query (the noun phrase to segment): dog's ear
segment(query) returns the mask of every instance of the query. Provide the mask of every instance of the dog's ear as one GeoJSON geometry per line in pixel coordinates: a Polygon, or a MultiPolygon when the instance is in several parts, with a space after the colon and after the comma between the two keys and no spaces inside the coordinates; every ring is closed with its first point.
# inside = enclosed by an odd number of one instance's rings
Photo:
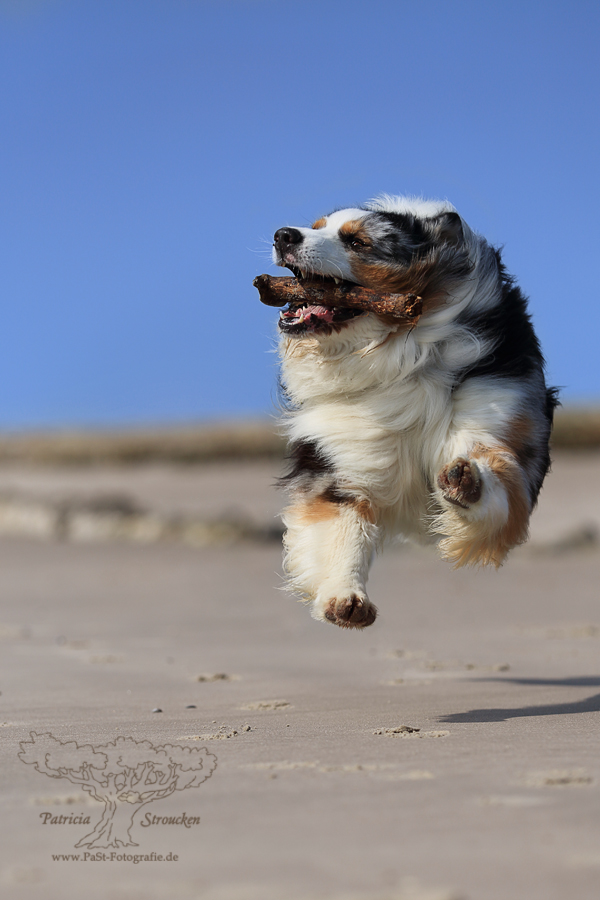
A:
{"type": "Polygon", "coordinates": [[[453,246],[459,246],[464,240],[464,236],[461,217],[455,211],[450,211],[442,213],[431,220],[433,237],[438,242],[447,243],[453,246]]]}

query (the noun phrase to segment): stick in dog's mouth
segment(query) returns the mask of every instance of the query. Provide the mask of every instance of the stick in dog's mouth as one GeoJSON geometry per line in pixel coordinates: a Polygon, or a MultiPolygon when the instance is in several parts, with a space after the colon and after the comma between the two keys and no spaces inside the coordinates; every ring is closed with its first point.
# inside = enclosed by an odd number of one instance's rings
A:
{"type": "Polygon", "coordinates": [[[416,324],[422,312],[422,300],[414,294],[389,294],[379,293],[348,281],[340,281],[333,278],[301,274],[299,279],[293,268],[295,277],[275,277],[264,274],[257,277],[252,284],[258,289],[261,302],[267,305],[281,308],[287,305],[287,309],[281,311],[279,325],[281,330],[289,334],[297,334],[319,330],[331,330],[367,312],[372,312],[395,324],[416,324]]]}

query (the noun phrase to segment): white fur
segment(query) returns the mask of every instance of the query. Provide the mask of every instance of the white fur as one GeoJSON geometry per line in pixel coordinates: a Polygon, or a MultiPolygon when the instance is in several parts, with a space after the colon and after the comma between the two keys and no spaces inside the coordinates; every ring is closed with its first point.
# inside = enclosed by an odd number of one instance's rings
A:
{"type": "Polygon", "coordinates": [[[383,193],[366,204],[366,208],[371,211],[395,212],[400,213],[408,213],[425,218],[432,217],[444,212],[456,212],[455,207],[448,201],[433,200],[420,197],[402,196],[394,196],[383,193]]]}
{"type": "MultiPolygon", "coordinates": [[[[398,330],[369,313],[349,322],[337,334],[281,338],[280,343],[283,382],[294,408],[284,419],[289,440],[316,442],[333,466],[339,488],[377,511],[376,525],[368,523],[352,506],[340,508],[338,516],[306,525],[296,499],[283,518],[287,527],[285,568],[293,590],[312,603],[313,616],[322,619],[331,599],[354,594],[365,599],[368,570],[373,551],[395,536],[421,541],[442,540],[442,552],[462,541],[494,539],[508,522],[509,504],[504,485],[485,461],[477,463],[483,484],[481,500],[467,510],[446,501],[436,482],[441,469],[458,457],[469,457],[475,445],[501,449],[506,431],[515,415],[538,404],[544,378],[525,383],[490,377],[472,379],[453,390],[456,372],[475,362],[490,349],[456,320],[465,308],[483,311],[497,301],[497,277],[479,258],[488,246],[463,223],[463,231],[474,270],[448,303],[426,315],[413,330],[398,330]]],[[[365,216],[365,210],[350,209],[331,214],[322,229],[299,229],[306,239],[294,263],[311,271],[346,278],[352,277],[347,254],[336,234],[344,221],[365,216]]],[[[406,212],[428,217],[454,209],[449,203],[383,196],[368,204],[368,210],[406,212]]],[[[532,460],[530,475],[536,474],[536,460],[532,460]]],[[[525,491],[528,472],[522,473],[525,491]]]]}
{"type": "Polygon", "coordinates": [[[323,620],[331,598],[342,598],[354,595],[368,603],[365,586],[372,557],[377,546],[378,532],[377,527],[366,522],[351,508],[344,508],[336,518],[307,525],[299,516],[297,511],[292,508],[283,516],[286,527],[284,567],[288,575],[288,588],[311,600],[311,612],[314,618],[323,620]]]}
{"type": "Polygon", "coordinates": [[[286,258],[284,254],[283,263],[294,262],[300,268],[321,275],[352,281],[354,280],[347,253],[338,237],[338,230],[345,221],[363,218],[366,214],[366,210],[348,209],[336,212],[328,216],[324,227],[317,229],[301,227],[295,229],[302,234],[303,238],[300,252],[286,258]]]}

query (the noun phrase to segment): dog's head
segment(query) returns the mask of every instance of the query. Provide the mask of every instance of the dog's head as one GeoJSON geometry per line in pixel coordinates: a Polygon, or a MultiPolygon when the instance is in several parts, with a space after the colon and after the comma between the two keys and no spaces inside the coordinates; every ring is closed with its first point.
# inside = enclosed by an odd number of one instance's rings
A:
{"type": "MultiPolygon", "coordinates": [[[[275,264],[289,268],[298,280],[321,279],[350,282],[382,293],[415,293],[423,298],[425,312],[448,297],[455,285],[469,273],[472,267],[465,235],[466,226],[450,204],[385,196],[362,207],[338,210],[317,220],[312,227],[282,227],[274,234],[273,257],[275,264]]],[[[357,318],[372,314],[349,309],[294,305],[281,312],[279,328],[286,335],[329,334],[345,328],[357,318]]]]}

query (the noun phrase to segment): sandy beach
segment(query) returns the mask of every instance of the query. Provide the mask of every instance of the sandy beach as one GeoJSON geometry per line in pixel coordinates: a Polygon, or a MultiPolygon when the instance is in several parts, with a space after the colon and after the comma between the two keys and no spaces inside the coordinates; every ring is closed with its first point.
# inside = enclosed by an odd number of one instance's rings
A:
{"type": "Polygon", "coordinates": [[[213,900],[593,900],[600,886],[600,454],[560,451],[535,514],[530,544],[517,550],[500,572],[452,570],[432,552],[400,546],[375,561],[369,592],[380,611],[376,624],[360,634],[313,621],[305,608],[281,590],[276,461],[233,461],[184,467],[155,462],[136,466],[34,467],[8,461],[0,469],[0,730],[2,761],[2,896],[13,898],[199,898],[213,900]],[[127,847],[87,839],[105,810],[99,783],[113,777],[127,847]],[[202,758],[202,783],[192,780],[202,758]]]}

